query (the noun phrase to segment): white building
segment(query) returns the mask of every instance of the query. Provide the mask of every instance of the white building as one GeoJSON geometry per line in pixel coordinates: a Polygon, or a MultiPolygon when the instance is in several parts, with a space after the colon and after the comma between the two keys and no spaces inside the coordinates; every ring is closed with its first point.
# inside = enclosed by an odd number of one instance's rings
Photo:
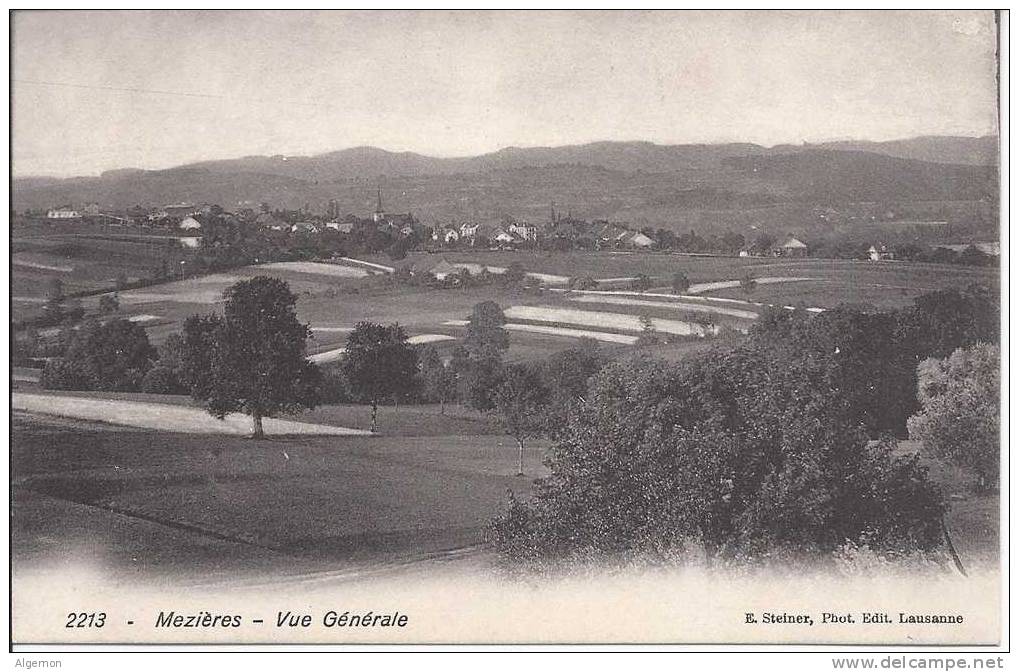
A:
{"type": "Polygon", "coordinates": [[[202,226],[201,222],[190,216],[188,216],[179,223],[179,228],[185,230],[200,230],[202,226]]]}
{"type": "Polygon", "coordinates": [[[47,219],[80,219],[82,215],[79,211],[73,209],[68,206],[64,206],[59,208],[51,209],[47,212],[47,219]]]}

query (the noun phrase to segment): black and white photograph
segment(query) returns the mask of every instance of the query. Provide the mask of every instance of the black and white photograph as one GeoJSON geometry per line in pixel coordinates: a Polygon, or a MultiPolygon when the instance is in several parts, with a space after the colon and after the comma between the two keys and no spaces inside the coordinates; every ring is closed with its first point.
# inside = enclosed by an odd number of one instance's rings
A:
{"type": "MultiPolygon", "coordinates": [[[[57,646],[463,646],[966,647],[973,669],[1007,649],[1007,443],[1003,443],[1002,389],[1007,389],[1007,217],[1006,10],[52,10],[9,12],[10,652],[57,646]]],[[[45,666],[46,658],[20,656],[20,667],[45,666]]]]}

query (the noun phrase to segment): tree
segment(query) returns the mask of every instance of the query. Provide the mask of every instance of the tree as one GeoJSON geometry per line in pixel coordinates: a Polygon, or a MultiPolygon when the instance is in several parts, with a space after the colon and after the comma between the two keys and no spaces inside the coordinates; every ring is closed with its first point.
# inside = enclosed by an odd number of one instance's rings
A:
{"type": "Polygon", "coordinates": [[[693,547],[707,558],[728,561],[764,559],[778,552],[792,551],[808,557],[830,555],[848,541],[868,545],[877,552],[897,553],[905,549],[931,550],[940,546],[943,497],[914,456],[896,456],[891,442],[873,443],[843,411],[845,400],[838,391],[822,386],[823,370],[808,357],[780,359],[750,343],[729,351],[715,350],[674,365],[645,356],[608,365],[591,381],[587,403],[576,407],[548,455],[549,477],[539,482],[533,501],[514,504],[493,526],[495,544],[507,558],[543,563],[568,561],[574,557],[625,559],[639,555],[662,563],[693,547]]]}
{"type": "Polygon", "coordinates": [[[641,332],[637,340],[637,345],[642,346],[654,345],[659,343],[659,338],[657,329],[652,318],[645,314],[638,316],[641,326],[641,332]]]}
{"type": "Polygon", "coordinates": [[[598,346],[598,342],[590,338],[582,338],[576,346],[559,351],[546,359],[540,371],[544,387],[548,390],[548,407],[546,413],[546,432],[554,434],[567,424],[571,406],[586,395],[590,378],[598,372],[607,363],[607,359],[598,346]]]}
{"type": "Polygon", "coordinates": [[[384,326],[363,320],[357,324],[347,339],[346,352],[342,364],[342,369],[354,394],[371,404],[371,415],[370,432],[378,431],[377,412],[379,400],[412,389],[414,385],[418,367],[417,353],[407,344],[407,336],[398,324],[384,326]]]}
{"type": "Polygon", "coordinates": [[[509,347],[509,336],[503,326],[506,322],[505,316],[500,306],[492,301],[485,301],[475,305],[469,318],[463,345],[472,358],[493,355],[497,356],[509,347]]]}
{"type": "Polygon", "coordinates": [[[644,292],[651,288],[652,284],[650,277],[645,274],[638,274],[631,283],[631,289],[640,292],[644,292]]]}
{"type": "Polygon", "coordinates": [[[424,396],[428,401],[440,403],[440,414],[444,414],[446,401],[452,398],[455,393],[455,374],[448,365],[443,362],[436,347],[429,345],[422,348],[419,353],[421,388],[424,396]]]}
{"type": "Polygon", "coordinates": [[[116,391],[137,391],[143,378],[152,365],[155,354],[143,327],[123,319],[114,319],[102,324],[91,318],[77,330],[67,330],[69,340],[63,356],[48,363],[42,377],[42,385],[47,388],[116,391]]]}
{"type": "Polygon", "coordinates": [[[522,264],[519,262],[513,261],[508,267],[503,276],[503,280],[507,286],[517,286],[523,283],[526,277],[526,272],[522,264]]]}
{"type": "Polygon", "coordinates": [[[756,253],[760,255],[767,254],[775,244],[776,240],[772,235],[762,232],[754,239],[753,248],[756,253]]]}
{"type": "Polygon", "coordinates": [[[727,231],[721,238],[721,244],[723,251],[729,254],[734,254],[743,249],[746,244],[745,237],[741,234],[730,231],[727,231]]]}
{"type": "Polygon", "coordinates": [[[753,293],[757,285],[756,279],[748,272],[739,279],[740,286],[745,295],[749,295],[753,293]]]}
{"type": "Polygon", "coordinates": [[[503,378],[503,365],[498,352],[486,351],[476,355],[470,355],[462,362],[458,362],[457,380],[458,394],[463,403],[469,407],[479,411],[489,411],[495,408],[495,391],[501,383],[503,378]]]}
{"type": "Polygon", "coordinates": [[[104,294],[100,297],[98,306],[101,314],[107,315],[115,313],[119,311],[119,301],[117,295],[104,294]]]}
{"type": "Polygon", "coordinates": [[[677,294],[681,294],[686,293],[689,289],[691,284],[686,274],[682,272],[677,272],[673,275],[672,282],[672,293],[677,294]]]}
{"type": "Polygon", "coordinates": [[[408,237],[401,237],[386,248],[386,253],[389,258],[394,261],[399,261],[405,259],[409,250],[413,247],[414,243],[413,240],[408,237]]]}
{"type": "Polygon", "coordinates": [[[305,356],[306,342],[311,330],[297,319],[295,307],[297,299],[285,281],[264,276],[257,276],[233,285],[224,292],[226,302],[223,315],[193,316],[185,321],[183,336],[184,381],[194,399],[205,402],[208,412],[219,419],[232,412],[243,412],[252,418],[253,438],[264,437],[262,418],[299,412],[317,406],[320,371],[305,356]]]}
{"type": "Polygon", "coordinates": [[[501,419],[505,432],[516,440],[518,445],[518,476],[524,475],[523,459],[524,441],[528,438],[540,435],[544,426],[544,412],[547,406],[547,393],[537,372],[533,367],[522,365],[511,365],[504,370],[502,382],[496,390],[494,396],[495,405],[501,419]]]}
{"type": "Polygon", "coordinates": [[[52,277],[47,280],[46,298],[48,302],[56,302],[58,303],[64,299],[63,283],[60,278],[52,277]]]}
{"type": "Polygon", "coordinates": [[[918,366],[918,395],[921,411],[908,419],[910,437],[923,443],[924,448],[937,457],[949,460],[976,473],[980,490],[993,488],[998,484],[1000,457],[1000,402],[999,397],[1000,353],[997,346],[980,344],[965,348],[960,348],[945,359],[927,359],[918,366]]]}

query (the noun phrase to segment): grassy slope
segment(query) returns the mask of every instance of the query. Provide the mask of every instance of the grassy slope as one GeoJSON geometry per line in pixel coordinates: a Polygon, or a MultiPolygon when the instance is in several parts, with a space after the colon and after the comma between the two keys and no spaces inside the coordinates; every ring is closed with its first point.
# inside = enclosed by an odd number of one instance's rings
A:
{"type": "MultiPolygon", "coordinates": [[[[16,566],[65,559],[73,550],[81,563],[115,564],[118,570],[147,572],[213,572],[234,566],[271,564],[281,571],[399,557],[473,544],[481,540],[483,527],[504,505],[507,488],[526,498],[532,479],[516,477],[516,446],[505,436],[346,438],[305,437],[258,442],[232,437],[205,437],[108,427],[96,424],[18,416],[14,424],[14,507],[12,521],[16,566]],[[71,530],[65,515],[72,515],[76,526],[71,530]]],[[[539,445],[527,449],[526,470],[533,476],[541,474],[539,445]]]]}

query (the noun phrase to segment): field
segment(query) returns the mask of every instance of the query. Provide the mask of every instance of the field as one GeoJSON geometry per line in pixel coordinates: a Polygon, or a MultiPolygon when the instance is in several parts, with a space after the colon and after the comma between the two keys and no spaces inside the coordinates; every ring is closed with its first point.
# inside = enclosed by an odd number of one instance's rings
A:
{"type": "MultiPolygon", "coordinates": [[[[368,426],[370,410],[364,406],[326,406],[292,419],[293,425],[266,425],[276,436],[260,443],[240,437],[247,420],[215,421],[183,397],[134,394],[48,393],[38,388],[38,370],[17,369],[14,380],[12,532],[15,568],[68,560],[71,555],[126,574],[184,574],[202,580],[248,571],[265,575],[296,574],[441,554],[478,545],[489,520],[503,509],[508,490],[530,497],[532,477],[541,476],[545,444],[531,441],[526,453],[526,478],[517,478],[515,442],[501,433],[492,418],[457,407],[413,406],[381,407],[379,436],[357,435],[368,426]]],[[[804,305],[816,312],[843,303],[888,307],[908,305],[918,293],[982,282],[998,289],[996,270],[919,264],[706,257],[661,254],[464,252],[444,255],[452,263],[501,267],[518,260],[528,271],[546,276],[616,278],[613,291],[565,291],[555,283],[540,289],[485,287],[443,289],[392,285],[375,277],[379,270],[354,261],[274,263],[120,292],[121,315],[144,327],[158,345],[193,313],[222,310],[222,291],[238,280],[264,274],[285,279],[297,296],[298,317],[313,328],[308,353],[326,364],[339,360],[349,331],[361,320],[402,324],[414,344],[432,343],[446,356],[464,332],[464,322],[477,302],[494,301],[505,309],[510,337],[509,361],[536,360],[592,336],[611,357],[633,351],[645,317],[673,342],[649,347],[655,355],[677,360],[711,346],[713,339],[696,336],[721,329],[722,338],[739,338],[766,305],[804,305]],[[676,271],[685,272],[694,285],[688,295],[675,296],[667,284],[676,271]],[[620,280],[640,273],[654,277],[653,290],[634,293],[620,280]],[[760,282],[751,294],[732,286],[748,271],[760,282]]],[[[47,277],[66,276],[72,287],[104,282],[127,266],[115,255],[103,266],[103,245],[146,245],[122,240],[78,239],[72,259],[45,250],[42,244],[20,248],[14,269],[16,310],[38,310],[39,288],[47,277]],[[97,250],[86,263],[81,249],[97,250]]],[[[948,523],[965,562],[989,566],[997,562],[997,497],[974,497],[959,473],[927,459],[933,475],[954,495],[948,523]]],[[[438,260],[415,252],[410,263],[438,260]]],[[[99,297],[87,297],[83,306],[94,311],[99,297]]],[[[387,257],[360,260],[387,265],[387,257]]]]}
{"type": "MultiPolygon", "coordinates": [[[[466,251],[441,254],[413,253],[402,263],[428,268],[441,258],[479,271],[483,265],[502,270],[516,261],[534,275],[549,279],[546,289],[506,289],[495,286],[449,289],[390,286],[375,277],[395,262],[381,256],[323,262],[281,262],[238,268],[231,271],[118,292],[122,315],[145,326],[151,341],[158,345],[193,313],[221,310],[223,290],[239,280],[265,274],[286,280],[298,298],[298,317],[313,328],[308,353],[321,363],[338,361],[350,330],[361,320],[401,324],[414,343],[433,343],[446,354],[463,333],[463,324],[476,302],[494,301],[507,310],[511,320],[511,360],[535,359],[569,346],[581,337],[593,337],[613,352],[633,347],[641,315],[651,318],[661,332],[684,336],[711,332],[723,326],[745,331],[765,305],[804,306],[817,311],[844,303],[884,308],[907,305],[922,292],[980,282],[998,289],[997,269],[890,262],[881,263],[807,259],[715,257],[631,252],[564,253],[496,251],[466,251]],[[586,276],[614,282],[596,292],[564,292],[559,279],[586,276]],[[693,284],[685,297],[673,296],[669,283],[673,273],[683,271],[693,284]],[[645,293],[632,292],[625,279],[647,273],[656,287],[645,293]],[[750,294],[737,287],[739,278],[749,272],[758,282],[750,294]]],[[[125,258],[140,266],[151,261],[137,251],[157,252],[167,239],[151,235],[96,233],[75,236],[58,230],[44,235],[20,236],[14,271],[14,316],[40,310],[45,277],[62,277],[69,289],[88,274],[108,288],[113,271],[125,269],[125,258]],[[44,249],[72,251],[71,257],[41,253],[44,249]]],[[[663,345],[662,355],[673,359],[698,348],[694,342],[663,345]]],[[[100,297],[91,295],[82,301],[87,310],[96,310],[100,297]]]]}
{"type": "Polygon", "coordinates": [[[44,298],[51,278],[60,278],[65,294],[115,288],[117,276],[122,274],[129,281],[149,276],[162,260],[169,259],[175,263],[182,251],[175,237],[156,232],[146,233],[79,224],[49,223],[28,225],[20,224],[12,232],[11,296],[16,319],[34,314],[44,298]]]}
{"type": "MultiPolygon", "coordinates": [[[[516,477],[516,444],[506,436],[489,434],[454,436],[463,421],[452,419],[443,436],[421,436],[414,432],[381,437],[290,437],[258,442],[242,438],[152,431],[19,413],[14,417],[12,527],[15,571],[44,562],[71,561],[112,569],[124,580],[134,573],[184,575],[204,580],[243,569],[296,573],[363,562],[422,556],[480,543],[488,520],[503,509],[509,489],[527,498],[533,477],[541,475],[541,447],[537,442],[525,452],[527,477],[516,477]]],[[[434,410],[435,423],[444,422],[434,410]]]]}

